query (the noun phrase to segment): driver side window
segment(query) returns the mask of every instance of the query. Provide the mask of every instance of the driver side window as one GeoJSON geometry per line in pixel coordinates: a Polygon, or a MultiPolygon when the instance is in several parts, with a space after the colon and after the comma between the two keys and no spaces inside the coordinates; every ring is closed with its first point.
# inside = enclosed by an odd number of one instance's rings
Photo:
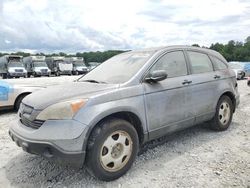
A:
{"type": "Polygon", "coordinates": [[[168,78],[182,76],[187,75],[187,67],[183,51],[177,51],[173,52],[170,52],[162,56],[153,66],[150,71],[150,73],[157,70],[164,70],[167,72],[168,78]]]}

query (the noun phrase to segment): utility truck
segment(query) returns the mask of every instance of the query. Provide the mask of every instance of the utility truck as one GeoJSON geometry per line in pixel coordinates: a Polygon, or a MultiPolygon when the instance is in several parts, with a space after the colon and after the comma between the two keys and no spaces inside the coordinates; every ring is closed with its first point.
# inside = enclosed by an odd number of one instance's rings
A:
{"type": "Polygon", "coordinates": [[[83,58],[81,57],[68,57],[70,58],[65,58],[65,62],[70,63],[74,64],[73,65],[73,70],[72,72],[74,75],[85,74],[89,71],[88,67],[86,66],[83,58]]]}
{"type": "Polygon", "coordinates": [[[51,72],[47,65],[45,61],[45,56],[27,56],[29,57],[25,57],[23,61],[24,61],[24,65],[27,71],[28,78],[29,77],[32,75],[35,77],[46,76],[50,76],[51,72]]]}
{"type": "Polygon", "coordinates": [[[27,76],[27,72],[23,64],[23,58],[22,56],[14,55],[5,55],[1,57],[0,58],[0,77],[1,75],[3,79],[12,78],[26,77],[27,76]]]}
{"type": "Polygon", "coordinates": [[[70,62],[65,61],[65,57],[61,56],[51,56],[53,57],[48,57],[45,59],[47,64],[47,65],[51,71],[51,73],[57,75],[55,76],[66,75],[72,75],[73,68],[73,64],[70,62]]]}

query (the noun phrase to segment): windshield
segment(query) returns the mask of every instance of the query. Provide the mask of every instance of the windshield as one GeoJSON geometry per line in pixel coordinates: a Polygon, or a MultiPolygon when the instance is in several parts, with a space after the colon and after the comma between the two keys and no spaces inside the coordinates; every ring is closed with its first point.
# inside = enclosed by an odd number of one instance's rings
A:
{"type": "Polygon", "coordinates": [[[151,56],[153,52],[128,52],[130,53],[126,53],[115,56],[101,64],[94,69],[83,77],[79,79],[79,81],[90,80],[95,80],[101,82],[116,84],[119,83],[123,83],[129,80],[132,76],[136,74],[139,70],[151,56]]]}
{"type": "Polygon", "coordinates": [[[47,65],[44,61],[40,61],[38,62],[34,62],[34,67],[47,67],[47,65]]]}
{"type": "Polygon", "coordinates": [[[54,62],[59,64],[60,62],[61,64],[65,63],[63,60],[55,60],[54,62]]]}
{"type": "Polygon", "coordinates": [[[74,66],[79,67],[85,67],[87,66],[83,63],[74,63],[74,66]]]}
{"type": "Polygon", "coordinates": [[[235,69],[242,69],[243,67],[239,64],[229,63],[230,68],[235,69]]]}
{"type": "Polygon", "coordinates": [[[8,66],[11,67],[24,67],[22,63],[19,61],[9,61],[8,66]]]}

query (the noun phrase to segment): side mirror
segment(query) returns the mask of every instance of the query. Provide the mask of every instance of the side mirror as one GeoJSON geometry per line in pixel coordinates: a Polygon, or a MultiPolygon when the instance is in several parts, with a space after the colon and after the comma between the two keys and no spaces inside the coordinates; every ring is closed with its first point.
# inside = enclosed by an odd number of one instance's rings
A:
{"type": "Polygon", "coordinates": [[[145,78],[145,81],[150,82],[158,82],[166,79],[167,78],[167,74],[165,70],[158,70],[154,71],[145,78]]]}

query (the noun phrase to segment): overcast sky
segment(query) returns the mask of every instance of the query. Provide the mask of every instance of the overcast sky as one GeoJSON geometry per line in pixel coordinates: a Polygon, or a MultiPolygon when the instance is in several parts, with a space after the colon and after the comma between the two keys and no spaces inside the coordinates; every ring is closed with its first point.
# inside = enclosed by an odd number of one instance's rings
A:
{"type": "Polygon", "coordinates": [[[65,52],[88,51],[106,50],[113,49],[135,49],[148,47],[163,46],[177,44],[183,44],[190,45],[196,43],[201,45],[210,46],[211,43],[219,42],[224,43],[231,39],[241,41],[250,35],[250,0],[208,0],[204,1],[192,0],[115,0],[49,0],[0,0],[0,51],[13,51],[42,52],[56,52],[61,51],[65,52]]]}

